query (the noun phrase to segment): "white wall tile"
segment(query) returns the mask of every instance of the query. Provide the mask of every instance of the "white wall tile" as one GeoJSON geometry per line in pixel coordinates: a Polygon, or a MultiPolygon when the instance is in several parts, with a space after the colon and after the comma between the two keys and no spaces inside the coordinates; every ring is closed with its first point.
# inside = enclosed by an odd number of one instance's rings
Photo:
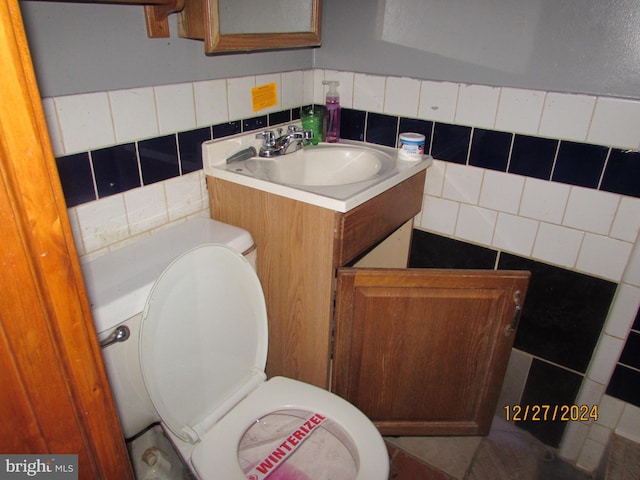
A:
{"type": "Polygon", "coordinates": [[[584,444],[588,437],[589,430],[588,426],[579,422],[568,422],[566,426],[560,447],[559,452],[560,457],[571,462],[575,462],[578,458],[584,444]]]}
{"type": "Polygon", "coordinates": [[[105,92],[100,92],[59,97],[54,98],[65,154],[77,153],[115,144],[115,135],[108,97],[105,92]]]}
{"type": "Polygon", "coordinates": [[[635,100],[600,97],[596,103],[592,122],[588,133],[587,140],[591,143],[635,149],[640,148],[640,101],[635,100]]]}
{"type": "Polygon", "coordinates": [[[497,212],[471,205],[462,204],[459,211],[455,234],[457,237],[485,245],[491,245],[497,219],[497,212]]]}
{"type": "Polygon", "coordinates": [[[569,268],[573,268],[577,259],[584,233],[579,231],[564,227],[541,222],[538,232],[532,256],[541,260],[569,268]]]}
{"type": "Polygon", "coordinates": [[[194,129],[196,125],[195,103],[193,87],[192,83],[177,84],[158,86],[154,87],[158,116],[159,134],[167,134],[194,129]]]}
{"type": "Polygon", "coordinates": [[[114,124],[116,139],[117,143],[124,143],[146,138],[157,136],[159,132],[155,100],[153,88],[149,87],[113,91],[108,93],[114,124]]]}
{"type": "Polygon", "coordinates": [[[386,85],[386,77],[356,73],[354,77],[353,106],[354,109],[379,113],[384,112],[385,89],[386,85]]]}
{"type": "Polygon", "coordinates": [[[384,113],[414,118],[418,116],[418,109],[420,94],[420,81],[418,80],[404,77],[400,78],[396,77],[388,77],[386,83],[384,113]]]}
{"type": "Polygon", "coordinates": [[[227,85],[226,80],[222,79],[212,80],[196,82],[193,84],[194,88],[196,119],[196,123],[197,127],[208,126],[228,122],[229,118],[227,95],[227,85]]]}
{"type": "Polygon", "coordinates": [[[304,105],[304,75],[302,71],[295,71],[291,72],[285,72],[281,73],[282,89],[281,109],[289,109],[304,105]]]}
{"type": "Polygon", "coordinates": [[[466,85],[460,85],[455,121],[459,124],[491,129],[494,128],[497,111],[500,88],[478,85],[466,85]]]}
{"type": "Polygon", "coordinates": [[[315,82],[314,84],[315,76],[315,70],[304,70],[303,73],[303,100],[302,104],[307,105],[311,104],[315,102],[314,90],[315,82]]]}
{"type": "Polygon", "coordinates": [[[167,203],[168,212],[170,222],[193,214],[199,212],[208,207],[204,186],[204,176],[203,171],[198,171],[192,173],[171,179],[163,182],[167,203]]]}
{"type": "Polygon", "coordinates": [[[589,439],[601,444],[602,445],[607,445],[609,440],[612,433],[612,429],[605,427],[595,423],[590,425],[589,439]]]}
{"type": "Polygon", "coordinates": [[[519,255],[530,256],[535,241],[538,225],[537,221],[499,212],[492,244],[496,248],[505,250],[519,255]]]}
{"type": "MultiPolygon", "coordinates": [[[[325,88],[322,83],[323,80],[325,80],[325,70],[317,69],[312,71],[313,73],[313,102],[309,102],[322,105],[326,103],[325,92],[325,88]]],[[[331,80],[333,78],[327,78],[327,80],[331,80]]],[[[328,72],[333,72],[332,70],[328,72]]]]}
{"type": "Polygon", "coordinates": [[[161,181],[147,186],[130,190],[124,193],[124,198],[128,222],[131,235],[136,235],[151,230],[168,222],[167,204],[165,194],[165,190],[161,181]]]}
{"type": "Polygon", "coordinates": [[[590,123],[595,104],[596,97],[584,95],[577,95],[551,92],[547,94],[539,130],[539,135],[555,138],[580,141],[585,141],[590,123]]]}
{"type": "Polygon", "coordinates": [[[451,235],[454,233],[459,209],[459,203],[441,198],[429,196],[425,196],[419,222],[419,227],[445,235],[451,235]]]}
{"type": "MultiPolygon", "coordinates": [[[[335,79],[341,83],[337,88],[340,98],[340,105],[344,108],[352,108],[353,104],[354,78],[354,73],[348,72],[329,70],[325,70],[324,80],[330,81],[335,79]]],[[[326,104],[326,94],[329,90],[329,86],[322,86],[322,97],[321,104],[326,104]]]]}
{"type": "Polygon", "coordinates": [[[545,98],[545,92],[532,90],[509,88],[502,87],[495,124],[496,129],[524,134],[533,135],[537,133],[539,126],[545,98]]]}
{"type": "Polygon", "coordinates": [[[615,431],[617,434],[637,443],[640,443],[640,408],[627,403],[624,407],[620,420],[615,431]]]}
{"type": "Polygon", "coordinates": [[[455,115],[458,101],[458,96],[459,84],[450,82],[445,82],[423,81],[421,84],[421,91],[419,109],[419,118],[447,123],[453,123],[455,119],[455,115]]]}
{"type": "Polygon", "coordinates": [[[635,286],[640,286],[640,238],[637,239],[632,252],[624,274],[623,279],[625,282],[635,286]]]}
{"type": "Polygon", "coordinates": [[[76,209],[81,234],[87,253],[95,251],[126,239],[130,236],[123,195],[119,194],[95,201],[79,205],[76,209]]]}
{"type": "Polygon", "coordinates": [[[599,234],[608,234],[615,216],[620,198],[620,196],[615,194],[579,187],[571,187],[571,192],[568,200],[564,218],[562,224],[571,227],[599,234]]]}
{"type": "Polygon", "coordinates": [[[82,257],[87,253],[85,248],[81,230],[78,219],[77,212],[77,207],[72,207],[67,210],[71,229],[78,256],[82,257]]]}
{"type": "Polygon", "coordinates": [[[249,76],[247,77],[240,77],[227,79],[227,85],[229,112],[229,120],[232,121],[257,116],[253,111],[252,104],[251,89],[256,86],[255,77],[249,76]]]}
{"type": "Polygon", "coordinates": [[[495,171],[487,170],[484,175],[483,183],[479,201],[479,205],[483,207],[500,211],[516,214],[518,211],[523,191],[525,181],[525,177],[517,175],[513,175],[495,171]]]}
{"type": "Polygon", "coordinates": [[[595,382],[607,385],[620,354],[624,345],[624,341],[620,339],[604,334],[601,337],[595,350],[586,376],[595,382]]]}
{"type": "Polygon", "coordinates": [[[444,179],[446,168],[446,162],[434,159],[432,164],[427,171],[424,192],[429,195],[436,196],[441,196],[443,189],[444,179]]]}
{"type": "MultiPolygon", "coordinates": [[[[576,399],[575,403],[581,405],[586,405],[590,407],[597,406],[599,405],[605,392],[606,386],[602,384],[595,382],[589,378],[585,378],[581,386],[580,391],[576,399]]],[[[590,417],[588,421],[590,425],[594,423],[594,419],[590,417]]]]}
{"type": "Polygon", "coordinates": [[[587,471],[594,471],[599,465],[605,450],[606,446],[591,439],[587,438],[584,443],[575,465],[587,471]]]}
{"type": "Polygon", "coordinates": [[[47,125],[47,127],[54,156],[61,156],[65,154],[64,146],[62,140],[56,111],[54,101],[52,98],[44,98],[42,101],[43,111],[47,125]]]}
{"type": "Polygon", "coordinates": [[[590,233],[586,233],[576,265],[577,268],[583,272],[603,277],[616,282],[621,280],[626,265],[632,248],[632,244],[600,235],[595,235],[590,233]]]}
{"type": "Polygon", "coordinates": [[[604,330],[606,334],[625,340],[640,306],[640,288],[622,283],[619,286],[606,322],[604,330]]]}
{"type": "Polygon", "coordinates": [[[624,409],[624,402],[618,399],[605,394],[602,398],[598,407],[598,423],[608,428],[614,428],[618,423],[624,409]]]}
{"type": "Polygon", "coordinates": [[[610,233],[612,237],[631,242],[634,242],[640,232],[640,198],[627,197],[622,196],[610,233]]]}
{"type": "Polygon", "coordinates": [[[446,168],[445,178],[443,190],[443,197],[452,200],[472,204],[477,204],[479,199],[483,176],[483,169],[456,164],[449,163],[446,168]]]}
{"type": "Polygon", "coordinates": [[[560,223],[562,220],[570,192],[570,187],[563,184],[555,183],[532,178],[526,178],[520,209],[520,215],[551,223],[560,223]]]}

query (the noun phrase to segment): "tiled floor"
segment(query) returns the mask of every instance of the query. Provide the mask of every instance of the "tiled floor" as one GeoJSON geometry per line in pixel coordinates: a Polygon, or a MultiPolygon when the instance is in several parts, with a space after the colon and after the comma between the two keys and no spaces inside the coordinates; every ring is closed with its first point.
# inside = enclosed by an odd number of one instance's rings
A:
{"type": "MultiPolygon", "coordinates": [[[[386,439],[392,461],[389,480],[555,480],[585,480],[596,479],[595,475],[589,475],[556,458],[553,450],[542,444],[529,433],[496,416],[489,437],[387,437],[386,439]]],[[[635,463],[629,468],[630,458],[633,458],[633,447],[639,447],[631,442],[618,457],[619,463],[630,476],[607,476],[607,480],[617,480],[640,479],[640,454],[635,459],[635,463]]],[[[611,449],[618,448],[619,453],[624,450],[614,445],[611,449]]]]}
{"type": "Polygon", "coordinates": [[[640,479],[640,445],[620,437],[614,437],[612,444],[605,476],[605,480],[635,480],[640,479]]]}

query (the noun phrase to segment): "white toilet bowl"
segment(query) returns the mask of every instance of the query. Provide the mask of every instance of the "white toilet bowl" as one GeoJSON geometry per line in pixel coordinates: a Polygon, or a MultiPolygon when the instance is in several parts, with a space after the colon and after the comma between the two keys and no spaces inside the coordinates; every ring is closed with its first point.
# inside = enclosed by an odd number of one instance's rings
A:
{"type": "MultiPolygon", "coordinates": [[[[148,397],[141,405],[151,405],[155,411],[148,416],[158,419],[180,455],[197,478],[231,480],[271,478],[321,480],[338,479],[387,480],[389,465],[386,447],[377,429],[365,415],[345,400],[325,390],[291,379],[276,377],[266,381],[264,372],[267,350],[267,317],[261,286],[253,268],[242,255],[224,245],[206,244],[194,248],[179,256],[158,277],[148,295],[140,321],[139,340],[139,367],[148,397]]],[[[110,379],[124,369],[115,359],[109,358],[111,346],[102,350],[110,379]]],[[[118,400],[131,381],[119,379],[114,393],[118,410],[129,409],[129,396],[125,402],[118,400]]],[[[131,431],[123,424],[124,432],[131,431]]]]}

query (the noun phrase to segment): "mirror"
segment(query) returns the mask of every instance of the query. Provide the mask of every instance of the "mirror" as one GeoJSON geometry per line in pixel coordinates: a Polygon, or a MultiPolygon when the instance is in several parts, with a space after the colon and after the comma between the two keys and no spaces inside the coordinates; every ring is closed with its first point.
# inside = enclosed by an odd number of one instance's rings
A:
{"type": "Polygon", "coordinates": [[[179,36],[205,40],[205,53],[265,50],[274,49],[319,46],[321,42],[321,0],[186,0],[184,9],[179,16],[179,36]]]}

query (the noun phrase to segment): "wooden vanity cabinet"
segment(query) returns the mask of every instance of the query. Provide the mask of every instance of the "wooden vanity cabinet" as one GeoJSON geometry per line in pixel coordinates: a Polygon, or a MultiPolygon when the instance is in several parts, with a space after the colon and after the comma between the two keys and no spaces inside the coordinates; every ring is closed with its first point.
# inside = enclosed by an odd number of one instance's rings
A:
{"type": "Polygon", "coordinates": [[[335,278],[336,268],[344,265],[386,237],[415,216],[421,209],[425,170],[346,213],[339,212],[272,194],[209,176],[207,180],[212,218],[244,228],[252,234],[258,251],[257,272],[264,290],[269,322],[269,348],[267,371],[269,377],[280,375],[300,380],[324,388],[330,388],[330,366],[335,278]]]}
{"type": "Polygon", "coordinates": [[[528,284],[528,272],[465,271],[394,268],[359,268],[373,263],[359,257],[382,241],[399,241],[408,253],[413,218],[421,209],[426,171],[421,172],[344,214],[212,177],[207,177],[212,218],[244,228],[252,234],[258,250],[257,270],[265,295],[269,324],[269,351],[266,371],[269,377],[280,375],[328,388],[355,404],[387,435],[480,435],[488,433],[515,334],[510,328],[517,321],[528,284]]]}

